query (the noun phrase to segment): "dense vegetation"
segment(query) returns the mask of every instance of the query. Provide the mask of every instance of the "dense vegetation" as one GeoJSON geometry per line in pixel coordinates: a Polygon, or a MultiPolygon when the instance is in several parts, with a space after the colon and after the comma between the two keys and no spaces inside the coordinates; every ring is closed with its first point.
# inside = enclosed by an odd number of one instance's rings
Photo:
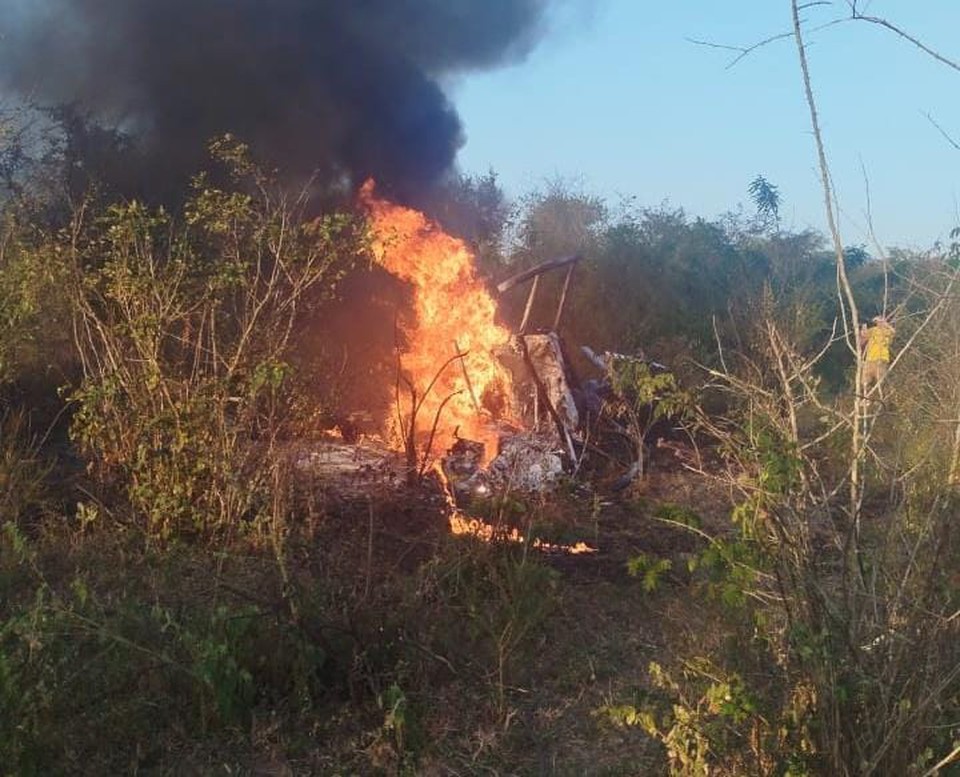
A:
{"type": "MultiPolygon", "coordinates": [[[[896,319],[898,360],[880,395],[856,398],[858,364],[837,284],[837,257],[821,234],[786,230],[779,220],[780,192],[760,176],[744,190],[755,208],[711,223],[674,208],[605,202],[558,182],[510,204],[492,174],[452,178],[424,203],[432,216],[471,244],[488,279],[574,251],[584,255],[563,328],[569,342],[648,356],[669,365],[696,400],[686,469],[657,468],[634,492],[613,499],[572,482],[550,497],[508,494],[481,506],[491,521],[521,527],[525,541],[488,543],[448,536],[444,503],[429,483],[385,497],[340,501],[295,477],[289,442],[310,439],[373,367],[345,368],[334,321],[373,288],[362,215],[285,187],[254,164],[247,149],[229,138],[214,142],[210,171],[194,179],[187,196],[165,207],[124,198],[109,186],[109,168],[129,153],[117,137],[62,118],[47,137],[26,142],[10,116],[0,154],[6,184],[0,238],[0,767],[3,774],[217,773],[926,774],[947,763],[960,737],[960,542],[956,521],[960,475],[960,300],[956,292],[957,246],[935,246],[925,254],[848,247],[842,255],[862,319],[884,312],[896,319]],[[588,538],[605,552],[582,562],[538,552],[532,541],[588,538]]],[[[502,315],[516,324],[524,301],[507,297],[502,315]]]]}

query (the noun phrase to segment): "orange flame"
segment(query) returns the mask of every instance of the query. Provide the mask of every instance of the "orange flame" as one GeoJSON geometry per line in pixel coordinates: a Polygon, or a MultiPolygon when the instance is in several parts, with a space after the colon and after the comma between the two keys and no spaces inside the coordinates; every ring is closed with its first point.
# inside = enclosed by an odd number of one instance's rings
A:
{"type": "Polygon", "coordinates": [[[360,200],[371,216],[374,258],[389,272],[413,285],[416,322],[405,333],[409,348],[402,355],[402,367],[423,402],[417,416],[417,432],[429,432],[439,412],[435,449],[442,452],[454,441],[454,434],[485,443],[488,457],[495,453],[496,434],[489,431],[489,413],[483,409],[484,399],[497,395],[503,403],[511,395],[509,374],[492,354],[493,349],[506,343],[510,332],[495,323],[496,305],[475,272],[474,256],[464,242],[451,236],[419,212],[375,197],[373,180],[368,180],[361,189],[360,200]],[[449,363],[441,372],[442,366],[459,353],[466,355],[449,363]],[[428,395],[425,389],[437,378],[428,395]]]}
{"type": "MultiPolygon", "coordinates": [[[[515,527],[508,530],[499,530],[479,519],[470,518],[454,508],[449,518],[449,523],[452,534],[460,536],[472,536],[484,542],[493,542],[497,540],[518,544],[522,544],[528,540],[515,527]]],[[[536,538],[531,542],[532,548],[549,553],[562,553],[568,555],[580,555],[597,553],[598,549],[592,547],[581,541],[571,545],[548,543],[536,538]]]]}

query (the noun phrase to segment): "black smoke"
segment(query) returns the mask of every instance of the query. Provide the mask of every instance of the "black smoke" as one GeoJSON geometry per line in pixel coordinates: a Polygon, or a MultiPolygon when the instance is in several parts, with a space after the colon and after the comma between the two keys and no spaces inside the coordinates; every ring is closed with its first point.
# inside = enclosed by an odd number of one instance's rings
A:
{"type": "Polygon", "coordinates": [[[213,137],[230,131],[290,176],[315,172],[356,182],[373,175],[390,194],[407,199],[449,169],[464,138],[461,123],[442,86],[446,80],[464,72],[516,60],[526,54],[538,39],[546,0],[0,0],[0,90],[42,106],[64,105],[131,136],[138,150],[136,176],[152,184],[189,175],[204,164],[206,143],[213,137]]]}

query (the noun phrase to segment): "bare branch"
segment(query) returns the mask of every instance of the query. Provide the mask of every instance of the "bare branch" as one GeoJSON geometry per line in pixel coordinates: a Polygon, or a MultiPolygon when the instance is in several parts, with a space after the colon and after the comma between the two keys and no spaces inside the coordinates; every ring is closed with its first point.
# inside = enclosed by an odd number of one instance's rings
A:
{"type": "Polygon", "coordinates": [[[929,112],[924,113],[924,115],[927,119],[940,133],[948,143],[956,149],[960,151],[960,142],[957,141],[946,132],[935,120],[929,112]]]}
{"type": "MultiPolygon", "coordinates": [[[[688,42],[702,46],[737,52],[737,56],[726,65],[724,69],[731,69],[747,56],[759,49],[777,41],[791,39],[795,33],[791,30],[769,36],[748,46],[741,46],[725,44],[691,38],[685,38],[688,42]]],[[[837,18],[813,28],[815,32],[850,20],[847,18],[837,18]]],[[[834,3],[824,0],[817,0],[800,5],[799,9],[803,10],[817,6],[829,6],[834,3]]]]}
{"type": "Polygon", "coordinates": [[[721,49],[725,50],[734,51],[741,53],[745,50],[744,47],[724,44],[701,40],[687,37],[686,40],[691,43],[702,46],[721,49]]]}
{"type": "Polygon", "coordinates": [[[926,45],[917,38],[908,33],[901,28],[880,17],[868,16],[858,12],[854,3],[851,7],[852,13],[850,20],[861,21],[880,26],[891,31],[898,36],[906,40],[936,60],[949,67],[960,72],[960,63],[948,58],[926,45]]]}
{"type": "Polygon", "coordinates": [[[693,44],[714,48],[738,52],[736,57],[729,62],[724,69],[731,69],[743,59],[758,49],[776,41],[788,38],[792,36],[793,32],[785,32],[770,36],[749,46],[739,46],[722,44],[689,38],[686,39],[693,44]]]}
{"type": "Polygon", "coordinates": [[[883,263],[884,275],[883,315],[887,314],[889,302],[889,261],[886,253],[876,235],[872,215],[872,207],[870,183],[865,164],[861,157],[861,169],[864,180],[866,204],[866,216],[869,236],[872,243],[883,263]]]}

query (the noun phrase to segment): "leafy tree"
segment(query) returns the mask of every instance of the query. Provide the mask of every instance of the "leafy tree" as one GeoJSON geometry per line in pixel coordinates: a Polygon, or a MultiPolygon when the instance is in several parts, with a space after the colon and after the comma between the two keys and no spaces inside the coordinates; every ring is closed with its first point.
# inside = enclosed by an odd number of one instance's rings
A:
{"type": "Polygon", "coordinates": [[[779,211],[781,199],[778,187],[770,182],[763,176],[758,174],[751,182],[748,188],[749,193],[755,206],[760,223],[764,230],[768,230],[773,227],[779,231],[779,211]]]}
{"type": "Polygon", "coordinates": [[[558,178],[548,182],[544,190],[534,192],[526,196],[522,204],[512,261],[522,266],[535,264],[542,261],[576,253],[589,254],[595,246],[607,219],[607,208],[601,199],[578,190],[568,182],[558,178]]]}

